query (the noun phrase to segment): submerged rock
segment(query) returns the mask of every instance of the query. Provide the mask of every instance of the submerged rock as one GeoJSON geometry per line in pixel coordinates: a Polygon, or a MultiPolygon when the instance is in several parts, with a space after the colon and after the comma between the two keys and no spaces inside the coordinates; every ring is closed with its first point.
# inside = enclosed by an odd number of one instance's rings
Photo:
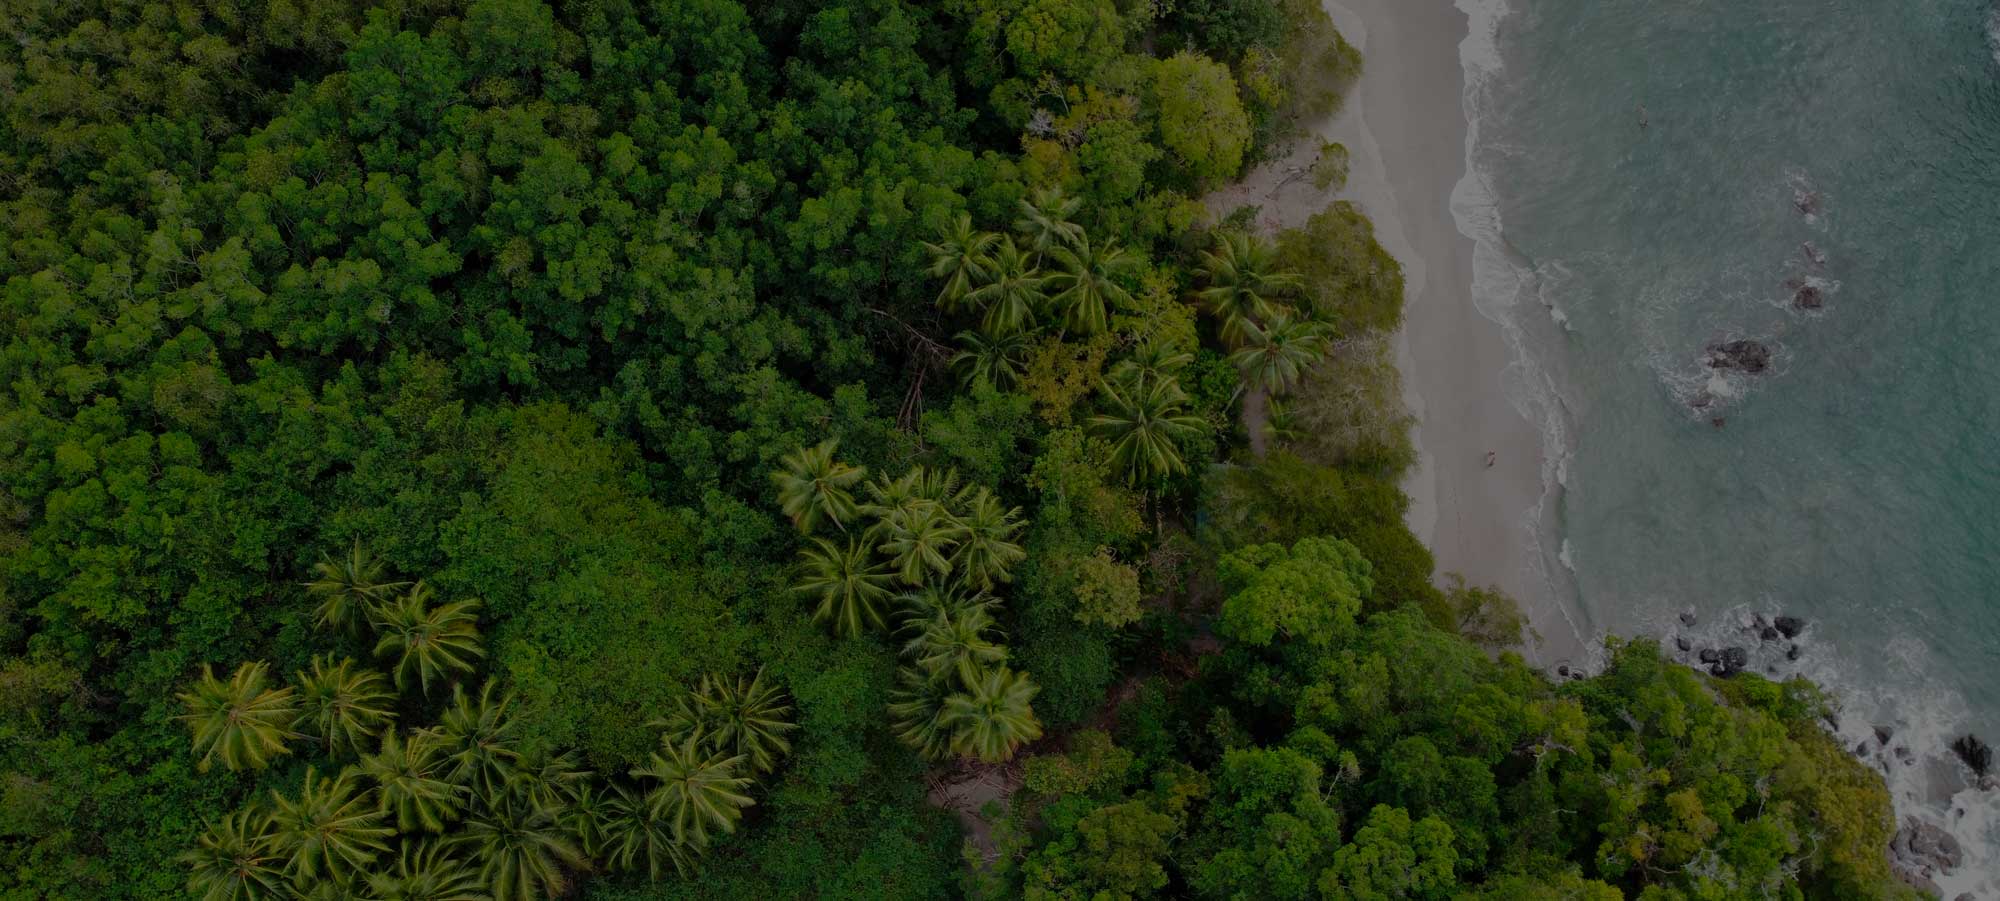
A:
{"type": "Polygon", "coordinates": [[[1760,639],[1767,642],[1779,640],[1780,636],[1780,632],[1774,627],[1766,625],[1759,632],[1760,639]]]}
{"type": "Polygon", "coordinates": [[[1796,644],[1792,644],[1787,649],[1785,656],[1788,661],[1797,661],[1800,657],[1802,653],[1801,647],[1796,644]]]}
{"type": "Polygon", "coordinates": [[[1894,727],[1877,725],[1873,727],[1873,731],[1878,743],[1886,747],[1894,734],[1894,727]]]}
{"type": "Polygon", "coordinates": [[[1686,627],[1693,627],[1697,621],[1695,613],[1692,610],[1684,611],[1679,614],[1679,620],[1682,625],[1686,627]]]}
{"type": "Polygon", "coordinates": [[[1711,343],[1706,349],[1706,365],[1713,369],[1742,371],[1748,374],[1758,374],[1767,370],[1771,364],[1772,352],[1768,346],[1759,341],[1748,339],[1741,339],[1732,341],[1711,343]]]}
{"type": "Polygon", "coordinates": [[[1824,290],[1809,283],[1798,288],[1793,295],[1793,305],[1796,309],[1807,310],[1819,310],[1824,306],[1825,298],[1824,290]]]}
{"type": "Polygon", "coordinates": [[[1780,615],[1773,620],[1773,625],[1786,639],[1795,639],[1803,632],[1806,626],[1806,621],[1792,616],[1780,615]]]}
{"type": "Polygon", "coordinates": [[[1825,254],[1811,240],[1802,243],[1802,250],[1807,260],[1815,266],[1823,266],[1826,261],[1825,254]]]}
{"type": "Polygon", "coordinates": [[[1955,740],[1951,745],[1951,749],[1978,777],[1985,777],[1992,767],[1993,757],[1992,748],[1976,736],[1968,734],[1955,740]]]}

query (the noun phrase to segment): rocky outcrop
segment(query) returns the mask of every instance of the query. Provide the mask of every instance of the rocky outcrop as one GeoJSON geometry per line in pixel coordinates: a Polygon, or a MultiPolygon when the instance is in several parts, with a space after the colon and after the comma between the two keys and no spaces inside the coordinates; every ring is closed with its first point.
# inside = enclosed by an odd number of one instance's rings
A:
{"type": "Polygon", "coordinates": [[[1749,665],[1749,656],[1746,649],[1732,646],[1721,650],[1710,667],[1710,674],[1727,679],[1741,672],[1749,665]]]}
{"type": "Polygon", "coordinates": [[[1777,617],[1772,621],[1772,625],[1787,639],[1796,639],[1804,630],[1807,624],[1804,620],[1796,617],[1782,615],[1777,617]]]}
{"type": "Polygon", "coordinates": [[[1706,349],[1705,364],[1712,369],[1741,371],[1747,374],[1761,374],[1770,367],[1773,355],[1771,349],[1762,342],[1749,339],[1740,339],[1731,341],[1711,343],[1706,349]]]}
{"type": "Polygon", "coordinates": [[[1992,767],[1993,759],[1993,749],[1975,735],[1967,734],[1952,742],[1951,749],[1976,775],[1982,779],[1988,775],[1992,767]]]}
{"type": "Polygon", "coordinates": [[[1890,850],[1891,866],[1896,875],[1908,885],[1935,896],[1940,893],[1933,879],[1940,874],[1957,868],[1963,862],[1963,851],[1956,838],[1937,825],[1910,818],[1892,839],[1890,850]]]}

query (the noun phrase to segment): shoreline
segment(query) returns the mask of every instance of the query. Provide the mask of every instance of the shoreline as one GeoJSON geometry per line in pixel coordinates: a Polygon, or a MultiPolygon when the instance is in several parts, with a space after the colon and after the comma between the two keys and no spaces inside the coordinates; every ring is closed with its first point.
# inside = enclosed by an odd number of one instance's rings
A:
{"type": "Polygon", "coordinates": [[[1407,519],[1413,532],[1433,550],[1440,583],[1448,572],[1462,574],[1469,584],[1497,586],[1518,600],[1541,641],[1523,649],[1527,658],[1543,667],[1582,663],[1590,651],[1546,574],[1539,536],[1552,507],[1544,435],[1507,397],[1506,384],[1519,375],[1518,355],[1503,325],[1480,310],[1473,301],[1475,241],[1461,231],[1451,206],[1461,182],[1467,178],[1471,128],[1465,107],[1466,75],[1459,51],[1470,30],[1468,15],[1447,0],[1326,0],[1325,7],[1340,31],[1364,53],[1366,70],[1342,113],[1316,131],[1351,148],[1350,181],[1342,196],[1357,203],[1375,223],[1379,241],[1405,266],[1405,322],[1395,339],[1406,405],[1417,420],[1413,435],[1420,459],[1403,483],[1412,503],[1407,519]]]}

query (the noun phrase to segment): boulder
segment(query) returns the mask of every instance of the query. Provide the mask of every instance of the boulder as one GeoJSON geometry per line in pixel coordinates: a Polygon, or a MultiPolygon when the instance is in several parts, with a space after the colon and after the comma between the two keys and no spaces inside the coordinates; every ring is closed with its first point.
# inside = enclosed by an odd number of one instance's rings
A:
{"type": "Polygon", "coordinates": [[[1894,734],[1894,727],[1877,725],[1873,727],[1873,731],[1879,745],[1887,746],[1894,734]]]}
{"type": "Polygon", "coordinates": [[[1802,653],[1801,647],[1796,644],[1792,644],[1787,648],[1785,656],[1788,661],[1797,661],[1800,657],[1802,653]]]}
{"type": "Polygon", "coordinates": [[[1686,653],[1692,651],[1692,644],[1685,636],[1678,636],[1674,638],[1674,643],[1679,652],[1686,653]]]}
{"type": "Polygon", "coordinates": [[[1721,662],[1732,669],[1740,671],[1749,664],[1749,656],[1747,650],[1741,647],[1730,647],[1723,650],[1721,657],[1721,662]]]}
{"type": "Polygon", "coordinates": [[[1787,639],[1797,638],[1804,630],[1807,622],[1797,617],[1780,615],[1772,621],[1773,626],[1787,639]]]}
{"type": "Polygon", "coordinates": [[[1704,648],[1699,652],[1698,659],[1705,664],[1714,664],[1720,661],[1720,654],[1716,649],[1710,648],[1704,648]]]}
{"type": "Polygon", "coordinates": [[[1779,640],[1781,633],[1774,627],[1766,625],[1762,628],[1759,633],[1760,640],[1768,642],[1779,640]]]}
{"type": "Polygon", "coordinates": [[[1679,614],[1679,621],[1685,627],[1692,627],[1696,624],[1697,620],[1695,613],[1689,609],[1679,614]]]}
{"type": "Polygon", "coordinates": [[[1793,296],[1793,307],[1802,310],[1818,310],[1824,307],[1825,293],[1818,287],[1810,284],[1806,284],[1797,289],[1793,296]]]}
{"type": "Polygon", "coordinates": [[[1993,761],[1993,752],[1991,747],[1974,735],[1968,734],[1955,740],[1951,745],[1952,750],[1978,777],[1985,777],[1991,769],[1993,761]]]}
{"type": "Polygon", "coordinates": [[[1715,370],[1735,370],[1750,374],[1761,374],[1769,368],[1773,354],[1768,346],[1759,341],[1746,339],[1712,343],[1706,349],[1706,365],[1715,370]]]}

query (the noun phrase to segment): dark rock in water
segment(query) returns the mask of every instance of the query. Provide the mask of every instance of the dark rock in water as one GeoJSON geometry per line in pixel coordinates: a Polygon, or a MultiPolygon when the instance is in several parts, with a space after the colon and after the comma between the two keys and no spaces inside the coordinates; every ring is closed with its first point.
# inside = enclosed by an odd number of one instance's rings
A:
{"type": "Polygon", "coordinates": [[[1874,734],[1879,744],[1886,746],[1895,733],[1893,727],[1876,725],[1873,729],[1874,734]]]}
{"type": "Polygon", "coordinates": [[[1826,260],[1825,254],[1811,240],[1802,243],[1802,250],[1807,260],[1817,267],[1825,264],[1826,260]]]}
{"type": "Polygon", "coordinates": [[[1968,893],[1962,893],[1955,897],[1954,901],[1979,901],[1971,893],[1967,892],[1968,893]]]}
{"type": "Polygon", "coordinates": [[[1802,653],[1801,647],[1796,644],[1788,646],[1785,656],[1788,661],[1797,661],[1800,657],[1802,653]]]}
{"type": "Polygon", "coordinates": [[[1679,614],[1679,620],[1682,625],[1686,627],[1693,627],[1696,623],[1696,615],[1691,611],[1684,611],[1679,614]]]}
{"type": "Polygon", "coordinates": [[[1807,310],[1818,310],[1824,307],[1825,294],[1819,287],[1808,284],[1797,289],[1793,297],[1793,305],[1796,309],[1807,310]]]}
{"type": "Polygon", "coordinates": [[[1715,417],[1710,420],[1710,424],[1715,428],[1720,429],[1726,425],[1726,417],[1715,417]]]}
{"type": "Polygon", "coordinates": [[[1863,741],[1854,746],[1852,754],[1857,757],[1865,756],[1867,747],[1867,743],[1863,741]]]}
{"type": "Polygon", "coordinates": [[[1939,826],[1911,818],[1892,838],[1890,849],[1891,866],[1897,876],[1910,885],[1937,893],[1929,878],[1939,872],[1956,869],[1964,860],[1963,850],[1957,839],[1939,826]]]}
{"type": "Polygon", "coordinates": [[[1566,665],[1559,665],[1556,671],[1558,676],[1567,678],[1570,674],[1570,668],[1566,665]]]}
{"type": "Polygon", "coordinates": [[[1976,776],[1985,777],[1991,769],[1993,761],[1993,749],[1975,735],[1967,734],[1954,741],[1951,745],[1952,751],[1973,770],[1976,776]]]}
{"type": "Polygon", "coordinates": [[[1704,409],[1709,406],[1715,401],[1711,394],[1704,390],[1698,394],[1688,402],[1690,407],[1694,409],[1704,409]]]}
{"type": "Polygon", "coordinates": [[[1730,647],[1723,650],[1722,655],[1722,662],[1726,665],[1739,670],[1747,666],[1749,661],[1749,656],[1747,650],[1741,647],[1730,647]]]}
{"type": "Polygon", "coordinates": [[[1716,649],[1710,648],[1704,648],[1699,652],[1698,659],[1705,664],[1710,664],[1717,663],[1720,659],[1720,654],[1716,649]]]}
{"type": "Polygon", "coordinates": [[[1898,746],[1894,749],[1894,753],[1898,760],[1906,764],[1914,762],[1914,756],[1906,746],[1898,746]]]}
{"type": "Polygon", "coordinates": [[[1685,637],[1677,636],[1674,641],[1676,647],[1681,653],[1686,653],[1692,650],[1692,643],[1685,637]]]}
{"type": "Polygon", "coordinates": [[[1803,632],[1806,626],[1805,621],[1799,618],[1790,616],[1779,616],[1773,622],[1774,627],[1787,639],[1794,639],[1803,632]]]}
{"type": "Polygon", "coordinates": [[[1771,364],[1772,352],[1768,346],[1756,340],[1741,339],[1732,341],[1712,343],[1706,349],[1706,365],[1716,370],[1736,370],[1751,374],[1758,374],[1767,370],[1771,364]]]}
{"type": "Polygon", "coordinates": [[[1762,641],[1777,641],[1780,637],[1780,633],[1775,627],[1769,626],[1765,626],[1759,631],[1759,636],[1762,641]]]}
{"type": "Polygon", "coordinates": [[[1802,215],[1811,216],[1816,215],[1820,207],[1820,198],[1816,192],[1801,188],[1795,191],[1794,206],[1802,215]]]}

